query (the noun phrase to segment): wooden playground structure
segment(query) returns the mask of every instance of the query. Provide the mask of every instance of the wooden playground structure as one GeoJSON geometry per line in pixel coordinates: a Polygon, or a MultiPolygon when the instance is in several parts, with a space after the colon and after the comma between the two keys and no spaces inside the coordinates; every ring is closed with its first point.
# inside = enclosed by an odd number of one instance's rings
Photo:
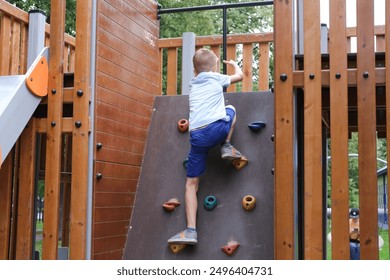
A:
{"type": "MultiPolygon", "coordinates": [[[[178,51],[181,46],[181,38],[159,39],[158,5],[154,0],[77,0],[76,38],[65,34],[65,1],[52,1],[50,26],[46,23],[44,43],[49,49],[47,96],[43,98],[13,147],[3,158],[0,142],[0,259],[35,259],[37,187],[44,183],[44,220],[42,234],[42,259],[59,259],[64,251],[67,259],[122,259],[133,208],[155,96],[162,95],[162,74],[167,76],[166,95],[175,95],[177,91],[178,51]],[[167,52],[167,74],[162,71],[162,57],[167,52]]],[[[242,47],[243,73],[242,92],[269,89],[270,44],[274,45],[274,157],[274,259],[323,259],[326,254],[326,205],[326,140],[330,138],[332,163],[331,189],[332,213],[332,259],[349,259],[348,219],[349,215],[348,140],[351,132],[359,132],[359,175],[361,246],[361,259],[378,259],[378,211],[376,138],[386,138],[390,131],[390,81],[386,69],[390,69],[390,60],[385,58],[390,51],[390,1],[386,0],[386,25],[374,27],[374,0],[357,0],[357,27],[346,27],[346,0],[329,0],[329,28],[326,40],[327,52],[321,54],[320,0],[297,1],[274,1],[274,33],[227,35],[227,57],[236,59],[237,49],[242,47]],[[256,46],[259,58],[258,84],[254,86],[252,77],[253,50],[256,46]],[[356,52],[351,52],[351,40],[356,37],[356,52]]],[[[22,75],[28,70],[27,61],[29,15],[4,1],[0,0],[0,76],[22,75]]],[[[196,47],[207,46],[220,55],[222,40],[220,35],[196,38],[196,47]]]]}

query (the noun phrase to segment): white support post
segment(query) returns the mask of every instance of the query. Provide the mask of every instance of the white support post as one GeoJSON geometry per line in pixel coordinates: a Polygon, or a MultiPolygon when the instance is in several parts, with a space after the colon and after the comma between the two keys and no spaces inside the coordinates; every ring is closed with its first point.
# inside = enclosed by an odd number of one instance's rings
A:
{"type": "Polygon", "coordinates": [[[39,10],[30,10],[29,13],[29,19],[28,42],[27,66],[28,69],[32,64],[36,58],[41,52],[44,47],[45,37],[45,33],[46,15],[43,11],[39,10]]]}
{"type": "Polygon", "coordinates": [[[193,64],[192,59],[195,53],[195,43],[196,37],[194,33],[190,32],[185,32],[184,34],[183,32],[182,55],[182,92],[181,90],[182,95],[189,95],[189,84],[191,80],[194,76],[193,69],[193,64]]]}

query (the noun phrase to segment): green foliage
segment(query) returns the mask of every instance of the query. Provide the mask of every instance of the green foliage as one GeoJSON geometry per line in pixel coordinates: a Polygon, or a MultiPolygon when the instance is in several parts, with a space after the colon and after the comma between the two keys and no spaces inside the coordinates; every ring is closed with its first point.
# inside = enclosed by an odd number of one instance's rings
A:
{"type": "MultiPolygon", "coordinates": [[[[13,4],[17,7],[27,12],[34,9],[38,9],[44,11],[46,14],[48,24],[50,21],[50,12],[51,0],[7,0],[7,2],[13,4]]],[[[75,35],[75,30],[76,8],[76,0],[66,0],[66,9],[65,22],[66,20],[65,32],[73,36],[75,35]]]]}

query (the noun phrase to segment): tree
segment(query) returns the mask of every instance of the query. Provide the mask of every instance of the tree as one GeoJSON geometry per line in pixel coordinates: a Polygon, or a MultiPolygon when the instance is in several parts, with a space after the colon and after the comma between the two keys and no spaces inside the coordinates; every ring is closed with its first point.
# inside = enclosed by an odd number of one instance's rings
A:
{"type": "MultiPolygon", "coordinates": [[[[10,3],[13,4],[17,7],[27,12],[34,9],[38,9],[44,11],[47,17],[47,22],[50,23],[50,14],[51,0],[6,0],[10,3]]],[[[66,23],[65,28],[65,32],[75,37],[75,30],[76,8],[76,0],[66,0],[66,12],[65,19],[66,23]]]]}

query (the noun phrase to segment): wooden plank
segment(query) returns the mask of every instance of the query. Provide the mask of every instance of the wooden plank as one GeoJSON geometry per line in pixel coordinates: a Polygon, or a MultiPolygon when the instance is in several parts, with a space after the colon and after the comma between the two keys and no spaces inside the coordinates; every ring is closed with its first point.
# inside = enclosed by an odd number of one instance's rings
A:
{"type": "MultiPolygon", "coordinates": [[[[226,59],[229,60],[231,60],[230,59],[235,61],[237,60],[236,53],[236,45],[228,45],[227,48],[226,53],[227,51],[226,59]]],[[[238,84],[234,83],[236,84],[232,84],[227,88],[227,92],[236,92],[236,85],[238,84]]],[[[232,67],[227,67],[227,74],[230,75],[234,74],[234,68],[232,67]]]]}
{"type": "Polygon", "coordinates": [[[11,41],[11,50],[10,65],[10,74],[15,75],[19,74],[23,74],[25,73],[20,73],[19,64],[20,66],[20,59],[21,59],[20,55],[20,51],[21,36],[20,38],[21,32],[21,24],[19,21],[13,20],[12,23],[12,34],[10,39],[11,41]]]}
{"type": "Polygon", "coordinates": [[[69,258],[73,260],[86,258],[86,249],[87,211],[88,173],[89,153],[88,155],[89,129],[89,117],[90,83],[91,35],[92,0],[77,1],[76,14],[77,21],[76,24],[77,35],[76,40],[77,50],[75,60],[74,87],[75,96],[79,90],[85,93],[81,96],[74,100],[74,111],[73,116],[75,120],[82,122],[80,127],[74,126],[72,147],[73,151],[72,162],[72,179],[71,202],[70,225],[70,249],[69,258]]]}
{"type": "Polygon", "coordinates": [[[25,74],[27,71],[27,62],[28,42],[28,28],[27,24],[23,24],[22,26],[21,33],[20,52],[20,68],[19,73],[21,74],[25,74]]]}
{"type": "Polygon", "coordinates": [[[66,5],[65,1],[51,1],[51,28],[50,55],[48,93],[47,134],[46,143],[45,188],[45,220],[43,228],[42,259],[52,260],[57,259],[58,245],[58,229],[59,219],[60,197],[61,150],[62,142],[62,112],[63,108],[62,104],[63,96],[63,54],[64,42],[65,20],[65,9],[66,5]],[[55,123],[54,127],[51,123],[55,123]]]}
{"type": "Polygon", "coordinates": [[[17,223],[15,259],[24,260],[29,260],[33,258],[32,251],[33,241],[33,231],[35,197],[35,169],[36,147],[37,142],[36,139],[36,127],[37,125],[35,119],[31,119],[21,135],[20,140],[20,164],[18,177],[19,179],[19,185],[17,213],[17,223]]]}
{"type": "Polygon", "coordinates": [[[102,208],[96,207],[94,213],[94,222],[96,223],[100,222],[121,221],[125,221],[129,222],[129,218],[131,214],[133,207],[100,207],[102,208]]]}
{"type": "MultiPolygon", "coordinates": [[[[62,118],[62,132],[65,133],[70,133],[73,131],[74,123],[74,119],[72,118],[62,118]]],[[[49,131],[51,127],[50,123],[48,126],[47,120],[46,118],[40,118],[42,119],[38,119],[38,125],[37,132],[40,133],[47,133],[48,129],[47,129],[49,126],[49,131]]],[[[90,119],[89,121],[89,128],[90,126],[90,119]]]]}
{"type": "Polygon", "coordinates": [[[114,236],[103,238],[95,238],[93,243],[94,249],[94,253],[99,253],[109,251],[122,250],[126,240],[127,235],[125,233],[124,235],[114,236]]]}
{"type": "Polygon", "coordinates": [[[303,5],[305,14],[304,21],[304,53],[305,57],[304,62],[304,139],[304,237],[304,259],[323,259],[323,217],[325,216],[322,210],[322,152],[322,122],[321,99],[321,82],[320,23],[320,0],[314,0],[312,1],[304,1],[303,5]]]}
{"type": "Polygon", "coordinates": [[[330,0],[330,25],[329,36],[330,80],[330,112],[331,124],[330,128],[331,134],[331,189],[332,229],[332,259],[342,260],[350,259],[349,244],[349,225],[348,221],[349,209],[349,184],[348,153],[348,104],[347,69],[347,47],[345,39],[346,37],[346,1],[334,0],[330,0]]]}
{"type": "MultiPolygon", "coordinates": [[[[389,55],[390,53],[390,0],[386,0],[385,7],[385,16],[386,20],[385,31],[386,36],[385,34],[386,41],[385,46],[386,54],[389,55]]],[[[386,76],[386,108],[389,108],[390,108],[390,76],[388,73],[386,76]]],[[[390,110],[388,109],[386,111],[386,132],[389,139],[390,137],[390,110]]],[[[385,63],[385,67],[389,72],[390,70],[390,59],[387,59],[385,63]]],[[[388,183],[387,185],[387,201],[389,201],[390,195],[389,196],[390,190],[390,186],[388,183]]],[[[387,151],[390,151],[390,142],[388,139],[387,144],[387,151]]],[[[390,158],[388,155],[387,160],[387,166],[390,166],[390,158]]],[[[387,178],[389,178],[389,167],[387,170],[387,178]]],[[[388,233],[388,240],[390,240],[390,230],[388,233]]],[[[388,249],[389,255],[390,253],[390,245],[388,249]]]]}
{"type": "Polygon", "coordinates": [[[275,171],[274,175],[275,179],[275,202],[274,207],[275,219],[274,228],[275,236],[274,243],[275,259],[279,260],[284,259],[294,259],[294,249],[295,245],[294,238],[294,169],[293,123],[294,119],[293,108],[293,76],[292,68],[293,62],[292,58],[293,56],[292,25],[293,5],[292,1],[277,1],[274,3],[275,57],[275,151],[275,171]],[[280,78],[287,77],[285,81],[280,78]]]}
{"type": "Polygon", "coordinates": [[[9,60],[11,56],[10,41],[11,27],[11,18],[8,16],[4,14],[1,19],[0,32],[0,76],[9,75],[10,75],[9,62],[9,60]]]}
{"type": "Polygon", "coordinates": [[[129,222],[127,221],[114,221],[116,222],[99,223],[95,223],[94,226],[94,233],[97,238],[102,238],[110,236],[112,236],[112,232],[116,232],[119,235],[127,234],[128,230],[129,222]]]}
{"type": "Polygon", "coordinates": [[[270,53],[269,47],[269,43],[259,43],[259,51],[258,80],[258,90],[260,91],[264,91],[269,89],[269,51],[270,53]]]}
{"type": "Polygon", "coordinates": [[[378,244],[378,200],[377,189],[371,186],[377,186],[377,177],[376,170],[377,166],[376,157],[376,106],[375,91],[375,64],[374,41],[374,1],[357,1],[357,78],[358,110],[358,147],[359,157],[358,161],[359,167],[359,193],[360,215],[360,229],[361,259],[378,259],[379,255],[378,244]],[[362,77],[367,73],[368,77],[362,77]]]}
{"type": "Polygon", "coordinates": [[[169,48],[167,51],[167,90],[166,94],[169,95],[177,95],[177,76],[178,50],[177,48],[169,48]]]}
{"type": "Polygon", "coordinates": [[[14,153],[12,149],[1,166],[0,171],[0,260],[5,260],[9,259],[9,254],[10,246],[9,242],[10,240],[11,224],[12,194],[12,190],[13,186],[12,181],[13,163],[13,159],[14,153]]]}
{"type": "Polygon", "coordinates": [[[252,71],[253,53],[253,49],[252,44],[243,44],[243,64],[242,69],[244,77],[242,83],[242,92],[250,92],[253,90],[252,87],[252,71]]]}

